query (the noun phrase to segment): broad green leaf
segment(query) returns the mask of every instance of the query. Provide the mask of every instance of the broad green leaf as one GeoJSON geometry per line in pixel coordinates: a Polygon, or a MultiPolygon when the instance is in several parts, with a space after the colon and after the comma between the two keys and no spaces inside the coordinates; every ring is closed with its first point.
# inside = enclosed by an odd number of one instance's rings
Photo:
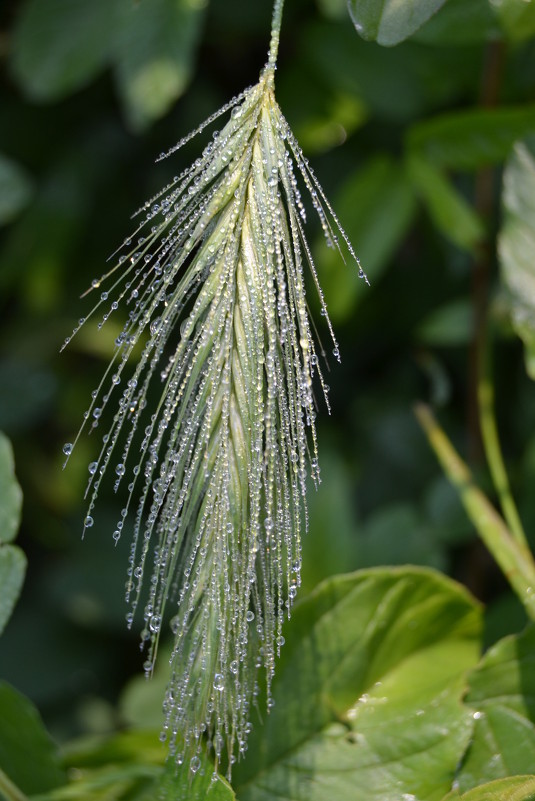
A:
{"type": "Polygon", "coordinates": [[[530,0],[490,0],[491,5],[497,16],[503,29],[509,38],[514,41],[519,41],[527,39],[535,35],[535,4],[530,0]]]}
{"type": "Polygon", "coordinates": [[[484,226],[476,213],[445,175],[428,160],[417,155],[412,155],[408,160],[408,169],[417,191],[425,204],[434,223],[443,234],[456,244],[469,251],[473,251],[482,240],[484,236],[484,226]]]}
{"type": "Polygon", "coordinates": [[[416,332],[418,340],[432,346],[452,346],[469,343],[473,333],[473,309],[469,299],[463,299],[446,304],[433,311],[425,317],[416,332]]]}
{"type": "Polygon", "coordinates": [[[129,3],[124,6],[119,22],[119,29],[116,57],[116,77],[127,117],[132,127],[137,130],[143,129],[154,120],[164,115],[183,92],[191,77],[196,46],[199,36],[203,10],[207,0],[150,0],[150,2],[129,3]]]}
{"type": "Polygon", "coordinates": [[[535,266],[532,255],[535,251],[535,137],[531,137],[523,142],[517,142],[504,172],[502,200],[503,198],[504,218],[499,236],[498,249],[502,280],[509,291],[509,311],[514,328],[523,341],[526,349],[526,367],[531,378],[535,378],[535,266]]]}
{"type": "Polygon", "coordinates": [[[36,709],[30,701],[5,682],[0,682],[0,767],[13,783],[22,791],[27,794],[43,793],[65,782],[65,775],[59,764],[58,750],[45,729],[36,709]]]}
{"type": "Polygon", "coordinates": [[[531,775],[510,777],[504,779],[488,782],[461,795],[457,790],[452,792],[445,797],[442,801],[535,801],[535,776],[531,775]]]}
{"type": "Polygon", "coordinates": [[[530,134],[535,128],[535,104],[516,107],[504,107],[496,109],[481,109],[449,113],[416,124],[409,130],[408,145],[414,151],[423,154],[438,167],[466,170],[474,170],[486,165],[499,163],[507,157],[515,140],[530,134]]]}
{"type": "Polygon", "coordinates": [[[486,653],[480,664],[469,678],[469,691],[464,702],[473,710],[476,721],[473,739],[458,777],[458,785],[461,790],[467,790],[479,784],[484,779],[489,780],[530,773],[535,767],[535,626],[530,626],[524,633],[501,640],[486,653]]]}
{"type": "Polygon", "coordinates": [[[10,443],[6,436],[0,432],[0,543],[12,542],[15,538],[19,527],[22,504],[22,491],[15,477],[13,451],[10,443]]]}
{"type": "MultiPolygon", "coordinates": [[[[415,197],[409,180],[404,170],[388,157],[378,156],[348,181],[342,188],[334,203],[335,208],[352,242],[356,243],[357,253],[372,285],[384,271],[411,224],[416,208],[415,197]]],[[[358,276],[358,270],[349,261],[347,268],[342,264],[337,250],[328,249],[322,242],[318,247],[322,281],[328,302],[330,316],[335,322],[351,316],[359,296],[365,296],[365,286],[358,276]]]]}
{"type": "Polygon", "coordinates": [[[24,554],[21,549],[16,546],[10,545],[0,545],[0,634],[2,633],[10,617],[23,585],[24,578],[26,570],[26,559],[24,554]]]}
{"type": "Polygon", "coordinates": [[[24,169],[16,163],[2,154],[0,154],[0,225],[8,223],[27,205],[32,193],[32,184],[24,169]]]}
{"type": "Polygon", "coordinates": [[[488,0],[448,0],[446,5],[424,25],[420,29],[414,37],[416,41],[432,45],[463,45],[492,40],[500,37],[500,29],[496,17],[488,0]]]}
{"type": "Polygon", "coordinates": [[[348,6],[350,15],[358,32],[364,39],[377,41],[381,45],[390,46],[395,45],[411,36],[444,4],[446,0],[406,0],[400,4],[399,0],[348,0],[348,6]]]}
{"type": "Polygon", "coordinates": [[[233,785],[240,801],[276,801],[301,798],[311,801],[324,801],[326,797],[342,801],[397,801],[405,795],[439,801],[451,786],[455,768],[469,740],[473,723],[470,713],[459,703],[465,687],[464,673],[476,662],[479,646],[480,614],[476,603],[463,588],[433,571],[415,568],[381,568],[328,579],[293,609],[273,686],[274,709],[251,738],[247,759],[235,766],[233,785]]]}
{"type": "Polygon", "coordinates": [[[116,14],[119,0],[29,0],[23,4],[14,33],[11,67],[16,78],[27,94],[34,99],[45,101],[57,100],[86,85],[108,64],[117,27],[116,14]]]}

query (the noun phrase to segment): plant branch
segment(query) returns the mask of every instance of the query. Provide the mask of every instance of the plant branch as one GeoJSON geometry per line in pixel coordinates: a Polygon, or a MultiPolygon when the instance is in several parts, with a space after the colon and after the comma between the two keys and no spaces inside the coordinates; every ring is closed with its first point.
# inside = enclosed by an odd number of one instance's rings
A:
{"type": "Polygon", "coordinates": [[[478,385],[478,399],[481,430],[486,457],[503,514],[513,537],[524,549],[529,549],[527,539],[512,495],[499,440],[494,409],[494,389],[490,375],[489,358],[487,354],[487,358],[483,358],[478,385]]]}
{"type": "Polygon", "coordinates": [[[283,8],[284,4],[284,0],[275,0],[273,12],[271,34],[270,47],[268,57],[268,69],[275,69],[277,59],[283,8]]]}
{"type": "MultiPolygon", "coordinates": [[[[481,457],[480,409],[478,403],[478,389],[480,370],[486,347],[487,334],[488,300],[492,253],[488,234],[480,245],[473,265],[471,294],[474,314],[474,331],[469,355],[468,410],[468,452],[471,461],[478,461],[481,457]]],[[[504,47],[501,42],[491,42],[487,48],[480,92],[479,104],[480,108],[492,108],[497,106],[503,66],[504,47]]],[[[484,222],[488,231],[494,207],[494,172],[492,167],[485,167],[476,174],[474,204],[476,213],[484,222]]]]}
{"type": "Polygon", "coordinates": [[[27,797],[9,778],[0,767],[0,796],[2,796],[8,801],[28,801],[27,797]]]}
{"type": "Polygon", "coordinates": [[[468,467],[456,451],[448,438],[437,422],[430,408],[423,404],[416,404],[415,414],[448,478],[458,491],[466,512],[486,546],[498,564],[524,606],[530,618],[535,621],[535,562],[529,550],[518,543],[502,518],[474,482],[468,467]]]}

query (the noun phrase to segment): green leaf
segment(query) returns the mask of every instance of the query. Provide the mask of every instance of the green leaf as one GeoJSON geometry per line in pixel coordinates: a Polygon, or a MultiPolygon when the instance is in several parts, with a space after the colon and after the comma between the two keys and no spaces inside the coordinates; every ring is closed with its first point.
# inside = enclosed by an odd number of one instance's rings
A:
{"type": "Polygon", "coordinates": [[[491,0],[492,7],[498,18],[503,29],[508,37],[514,41],[521,41],[529,38],[535,36],[535,6],[533,2],[526,2],[526,0],[491,0]]]}
{"type": "Polygon", "coordinates": [[[463,588],[431,570],[413,568],[366,570],[327,580],[293,609],[273,686],[274,710],[250,740],[248,758],[236,766],[232,781],[240,801],[271,801],[301,797],[311,801],[323,801],[327,797],[342,801],[398,801],[405,793],[433,801],[441,798],[450,787],[455,768],[469,740],[473,724],[470,713],[459,703],[465,687],[464,672],[476,662],[479,646],[480,615],[478,605],[463,588]]]}
{"type": "Polygon", "coordinates": [[[10,442],[4,434],[0,431],[0,544],[11,542],[15,539],[20,522],[22,503],[22,491],[15,477],[13,452],[10,442]]]}
{"type": "Polygon", "coordinates": [[[0,634],[2,633],[10,617],[21,590],[26,570],[26,559],[23,553],[18,547],[5,544],[13,541],[16,537],[20,521],[22,502],[22,492],[15,476],[13,453],[9,440],[0,431],[0,634]]]}
{"type": "Polygon", "coordinates": [[[416,41],[431,45],[464,45],[493,40],[500,36],[500,29],[489,0],[448,0],[447,4],[420,29],[415,36],[416,41]]]}
{"type": "Polygon", "coordinates": [[[389,564],[404,565],[408,563],[442,569],[446,568],[443,549],[433,536],[433,531],[426,526],[421,514],[409,503],[395,503],[393,504],[384,504],[367,518],[358,541],[359,556],[358,563],[362,567],[384,564],[387,559],[389,564]]]}
{"type": "Polygon", "coordinates": [[[213,775],[213,767],[206,757],[201,757],[201,768],[193,777],[188,765],[184,765],[177,773],[175,766],[171,764],[167,769],[165,774],[156,787],[160,792],[154,797],[174,799],[187,799],[187,801],[236,801],[236,797],[232,788],[223,777],[213,775]]]}
{"type": "Polygon", "coordinates": [[[116,12],[119,0],[93,0],[89,3],[85,0],[29,0],[21,6],[21,11],[14,33],[11,67],[13,74],[27,94],[36,100],[49,101],[59,99],[88,84],[108,63],[117,26],[116,12]]]}
{"type": "MultiPolygon", "coordinates": [[[[335,199],[334,205],[351,241],[356,243],[358,255],[372,285],[384,271],[411,223],[416,209],[415,197],[409,180],[404,170],[387,156],[378,156],[365,167],[349,179],[335,199]]],[[[363,284],[358,277],[358,271],[351,263],[346,267],[341,263],[338,252],[328,248],[322,242],[318,247],[320,268],[331,319],[338,321],[348,318],[353,311],[358,297],[363,295],[363,284]]]]}
{"type": "Polygon", "coordinates": [[[141,130],[153,121],[164,115],[184,91],[191,77],[195,53],[206,0],[150,0],[150,2],[128,3],[123,9],[120,20],[116,61],[116,75],[127,118],[134,130],[141,130]]]}
{"type": "Polygon", "coordinates": [[[58,751],[45,729],[36,709],[30,701],[5,682],[0,682],[0,767],[13,783],[26,794],[43,793],[64,783],[66,778],[63,771],[59,766],[58,751]]]}
{"type": "Polygon", "coordinates": [[[8,223],[26,206],[30,199],[32,194],[32,186],[31,181],[23,168],[13,161],[0,153],[0,225],[8,223]]]}
{"type": "Polygon", "coordinates": [[[417,336],[418,340],[432,346],[451,346],[467,344],[471,340],[473,329],[473,310],[471,302],[466,297],[442,306],[428,314],[417,329],[417,336]]]}
{"type": "Polygon", "coordinates": [[[358,32],[364,39],[377,41],[381,45],[390,46],[395,45],[411,36],[444,4],[446,0],[407,0],[401,3],[396,0],[355,0],[348,0],[348,6],[350,15],[358,32]]]}
{"type": "Polygon", "coordinates": [[[475,170],[486,165],[499,163],[507,157],[514,142],[532,132],[535,127],[535,104],[516,107],[505,107],[497,109],[479,109],[445,114],[416,124],[409,130],[408,139],[409,148],[424,155],[438,167],[466,170],[475,170]]]}
{"type": "Polygon", "coordinates": [[[123,719],[129,724],[141,729],[152,728],[156,730],[161,729],[164,721],[162,706],[162,702],[169,683],[171,670],[169,660],[172,648],[161,647],[156,666],[153,675],[149,681],[143,676],[136,676],[129,681],[122,693],[120,701],[120,708],[123,719]]]}
{"type": "MultiPolygon", "coordinates": [[[[345,94],[361,99],[374,117],[407,125],[417,118],[429,115],[430,111],[443,108],[478,91],[477,77],[480,69],[480,54],[475,48],[430,48],[409,40],[394,48],[382,48],[356,37],[350,26],[341,22],[325,22],[306,25],[303,30],[298,61],[306,61],[310,73],[314,74],[314,87],[329,86],[332,92],[345,94]]],[[[290,112],[294,106],[291,101],[285,104],[290,112]]]]}
{"type": "Polygon", "coordinates": [[[493,781],[479,786],[462,795],[457,791],[452,792],[445,797],[442,801],[535,801],[535,776],[519,776],[493,781]]]}
{"type": "Polygon", "coordinates": [[[26,559],[24,554],[19,547],[11,545],[0,546],[0,634],[2,633],[11,615],[16,602],[20,594],[22,587],[26,570],[26,559]]]}
{"type": "Polygon", "coordinates": [[[454,243],[467,250],[473,252],[477,244],[481,242],[484,236],[484,227],[479,217],[453,185],[430,161],[414,154],[408,158],[408,170],[416,188],[428,210],[433,221],[439,230],[454,243]]]}
{"type": "Polygon", "coordinates": [[[64,762],[75,780],[46,796],[46,801],[81,801],[100,801],[106,799],[115,799],[153,801],[157,799],[187,799],[191,801],[204,801],[208,799],[216,801],[232,801],[235,797],[231,788],[223,778],[214,773],[214,767],[204,751],[199,754],[200,768],[194,775],[189,764],[178,767],[173,760],[166,761],[167,751],[160,741],[157,730],[137,730],[133,729],[111,737],[85,738],[64,748],[64,762]]]}
{"type": "Polygon", "coordinates": [[[524,342],[526,353],[526,367],[531,378],[535,379],[535,266],[533,262],[533,254],[535,250],[535,136],[516,144],[504,172],[502,197],[504,210],[504,218],[498,241],[498,251],[502,279],[509,292],[509,313],[516,332],[524,342]]]}
{"type": "Polygon", "coordinates": [[[477,669],[469,676],[469,691],[464,702],[473,710],[476,721],[473,739],[458,777],[459,788],[463,791],[478,785],[484,779],[489,780],[530,773],[535,767],[535,626],[530,626],[524,633],[502,639],[486,653],[477,669]]]}

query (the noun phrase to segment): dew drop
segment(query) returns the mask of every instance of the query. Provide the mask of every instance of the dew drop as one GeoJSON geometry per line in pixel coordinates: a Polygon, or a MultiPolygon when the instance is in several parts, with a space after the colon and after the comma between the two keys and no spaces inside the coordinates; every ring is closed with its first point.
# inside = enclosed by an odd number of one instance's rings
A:
{"type": "Polygon", "coordinates": [[[73,448],[73,444],[71,443],[65,443],[62,449],[64,454],[68,456],[72,453],[73,448]]]}
{"type": "Polygon", "coordinates": [[[152,632],[157,632],[160,630],[161,624],[161,617],[157,615],[153,615],[151,619],[150,620],[149,627],[152,632]]]}

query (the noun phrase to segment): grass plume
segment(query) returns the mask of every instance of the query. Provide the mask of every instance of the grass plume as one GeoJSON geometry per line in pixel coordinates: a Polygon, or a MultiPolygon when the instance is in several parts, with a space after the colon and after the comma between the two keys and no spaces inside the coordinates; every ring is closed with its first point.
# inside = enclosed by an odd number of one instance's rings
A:
{"type": "MultiPolygon", "coordinates": [[[[328,399],[318,356],[324,355],[313,332],[305,292],[305,270],[310,269],[332,339],[333,356],[340,357],[304,230],[306,214],[300,191],[307,190],[328,242],[354,259],[363,278],[361,266],[274,98],[274,75],[277,38],[258,83],[241,94],[165,155],[169,155],[225,113],[230,118],[194,162],[142,208],[137,232],[124,242],[109,273],[93,283],[92,291],[102,293],[92,313],[102,324],[123,304],[130,310],[112,358],[85,418],[96,428],[106,407],[115,403],[112,422],[97,460],[89,465],[87,529],[91,524],[103,474],[114,473],[115,489],[127,483],[127,499],[113,536],[119,540],[126,518],[134,520],[127,588],[129,626],[138,612],[145,622],[141,636],[147,648],[146,673],[152,672],[163,620],[169,619],[175,640],[171,660],[172,675],[164,701],[163,737],[178,765],[187,760],[192,771],[199,770],[201,739],[207,737],[218,764],[227,755],[229,764],[247,749],[251,705],[265,680],[268,706],[277,655],[283,642],[282,628],[300,584],[302,530],[306,527],[306,473],[319,483],[314,386],[328,399]],[[148,578],[148,595],[141,592],[148,578]]],[[[74,444],[63,448],[68,458],[74,444]]]]}

